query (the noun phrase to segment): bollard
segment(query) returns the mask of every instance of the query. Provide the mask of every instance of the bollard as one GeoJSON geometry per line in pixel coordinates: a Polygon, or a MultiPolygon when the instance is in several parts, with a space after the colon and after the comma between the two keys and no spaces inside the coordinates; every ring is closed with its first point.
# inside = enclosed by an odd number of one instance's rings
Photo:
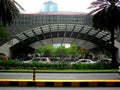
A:
{"type": "Polygon", "coordinates": [[[120,75],[120,65],[118,68],[118,72],[120,75]]]}
{"type": "Polygon", "coordinates": [[[35,81],[36,75],[36,67],[33,67],[33,81],[35,81]]]}

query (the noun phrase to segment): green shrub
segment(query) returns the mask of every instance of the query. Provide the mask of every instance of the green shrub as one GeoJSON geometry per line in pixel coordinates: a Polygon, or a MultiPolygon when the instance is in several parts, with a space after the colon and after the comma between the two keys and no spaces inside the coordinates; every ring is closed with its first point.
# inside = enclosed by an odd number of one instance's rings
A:
{"type": "Polygon", "coordinates": [[[0,62],[0,66],[6,69],[15,68],[20,68],[21,67],[21,63],[18,61],[12,60],[4,61],[6,60],[1,60],[0,62]]]}
{"type": "MultiPolygon", "coordinates": [[[[40,70],[45,69],[49,69],[47,70],[52,69],[57,69],[55,70],[60,69],[79,69],[77,70],[82,69],[110,69],[110,63],[102,63],[88,64],[81,64],[79,63],[70,65],[72,64],[70,64],[61,62],[55,63],[49,63],[51,64],[47,63],[41,63],[37,62],[27,63],[22,63],[21,61],[11,60],[6,61],[4,60],[0,60],[0,69],[33,69],[33,67],[36,67],[38,69],[42,69],[40,70]]],[[[119,64],[120,66],[120,63],[119,64]]]]}
{"type": "Polygon", "coordinates": [[[89,64],[84,64],[76,63],[78,64],[73,64],[72,67],[74,69],[110,69],[110,63],[101,63],[89,64]]]}

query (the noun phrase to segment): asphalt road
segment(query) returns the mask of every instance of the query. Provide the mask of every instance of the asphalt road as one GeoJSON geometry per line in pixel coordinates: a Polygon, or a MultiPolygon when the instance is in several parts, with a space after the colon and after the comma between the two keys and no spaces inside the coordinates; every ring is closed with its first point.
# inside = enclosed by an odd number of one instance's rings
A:
{"type": "Polygon", "coordinates": [[[0,90],[120,90],[120,87],[87,87],[81,88],[83,87],[78,88],[72,87],[68,88],[70,87],[64,87],[66,88],[62,87],[0,87],[0,90]]]}
{"type": "MultiPolygon", "coordinates": [[[[109,80],[107,79],[112,80],[120,80],[120,75],[117,73],[36,73],[36,80],[109,80]]],[[[0,79],[33,79],[33,73],[2,73],[1,71],[0,75],[0,79]]]]}

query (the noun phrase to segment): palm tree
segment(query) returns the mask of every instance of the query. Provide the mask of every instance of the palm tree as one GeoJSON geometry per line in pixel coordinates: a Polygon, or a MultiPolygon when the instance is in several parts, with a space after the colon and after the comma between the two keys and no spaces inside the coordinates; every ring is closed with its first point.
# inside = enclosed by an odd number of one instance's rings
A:
{"type": "Polygon", "coordinates": [[[0,22],[0,45],[1,45],[8,40],[7,37],[9,34],[6,27],[4,27],[0,22]]]}
{"type": "Polygon", "coordinates": [[[16,18],[16,16],[18,16],[20,12],[19,11],[18,6],[21,10],[25,10],[14,0],[0,0],[0,21],[4,26],[9,25],[12,23],[14,18],[16,18]]]}
{"type": "Polygon", "coordinates": [[[93,15],[93,20],[92,18],[93,26],[95,29],[106,30],[110,32],[111,34],[111,46],[112,50],[111,51],[112,57],[111,68],[118,68],[118,63],[116,59],[116,51],[114,46],[114,42],[115,38],[114,36],[115,32],[114,34],[115,30],[116,30],[120,28],[120,1],[118,0],[99,0],[92,2],[90,7],[88,8],[95,8],[89,13],[93,15]]]}

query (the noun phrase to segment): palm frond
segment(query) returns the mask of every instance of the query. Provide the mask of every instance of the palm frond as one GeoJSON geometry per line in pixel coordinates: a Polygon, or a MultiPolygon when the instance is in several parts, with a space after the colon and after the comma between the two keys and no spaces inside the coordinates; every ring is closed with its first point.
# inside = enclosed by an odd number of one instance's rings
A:
{"type": "Polygon", "coordinates": [[[104,30],[106,27],[106,23],[105,19],[106,21],[106,16],[105,9],[102,10],[96,13],[93,17],[93,23],[94,21],[93,26],[96,30],[97,29],[104,30]],[[101,20],[101,18],[102,18],[102,19],[101,20]]]}
{"type": "Polygon", "coordinates": [[[98,0],[96,1],[101,1],[98,3],[92,3],[93,6],[91,7],[94,8],[90,13],[93,14],[92,20],[92,24],[95,29],[98,30],[106,30],[110,32],[111,34],[111,45],[112,49],[111,53],[112,57],[112,62],[111,67],[114,68],[118,68],[118,63],[116,59],[116,54],[115,56],[116,52],[114,46],[114,38],[115,40],[114,34],[114,30],[118,28],[120,28],[120,8],[119,4],[120,6],[120,1],[118,0],[98,0]],[[101,4],[99,3],[102,1],[103,1],[101,4]]]}
{"type": "MultiPolygon", "coordinates": [[[[9,25],[13,22],[13,21],[20,13],[20,12],[16,5],[19,5],[20,6],[18,3],[13,0],[0,0],[0,19],[4,26],[9,25]]],[[[23,9],[22,6],[21,9],[23,9]]]]}
{"type": "Polygon", "coordinates": [[[92,2],[90,7],[87,8],[89,9],[94,8],[102,6],[106,6],[107,5],[105,1],[106,0],[98,0],[93,2],[92,2]]]}
{"type": "Polygon", "coordinates": [[[116,6],[120,7],[120,1],[116,3],[116,6]]]}
{"type": "Polygon", "coordinates": [[[21,10],[25,11],[23,7],[18,3],[14,0],[13,1],[21,10]]]}
{"type": "Polygon", "coordinates": [[[98,5],[104,3],[104,0],[97,0],[99,1],[95,1],[90,4],[92,5],[98,5]]]}
{"type": "Polygon", "coordinates": [[[100,8],[96,9],[95,9],[88,13],[90,15],[92,15],[102,10],[103,9],[98,9],[100,8]]]}

